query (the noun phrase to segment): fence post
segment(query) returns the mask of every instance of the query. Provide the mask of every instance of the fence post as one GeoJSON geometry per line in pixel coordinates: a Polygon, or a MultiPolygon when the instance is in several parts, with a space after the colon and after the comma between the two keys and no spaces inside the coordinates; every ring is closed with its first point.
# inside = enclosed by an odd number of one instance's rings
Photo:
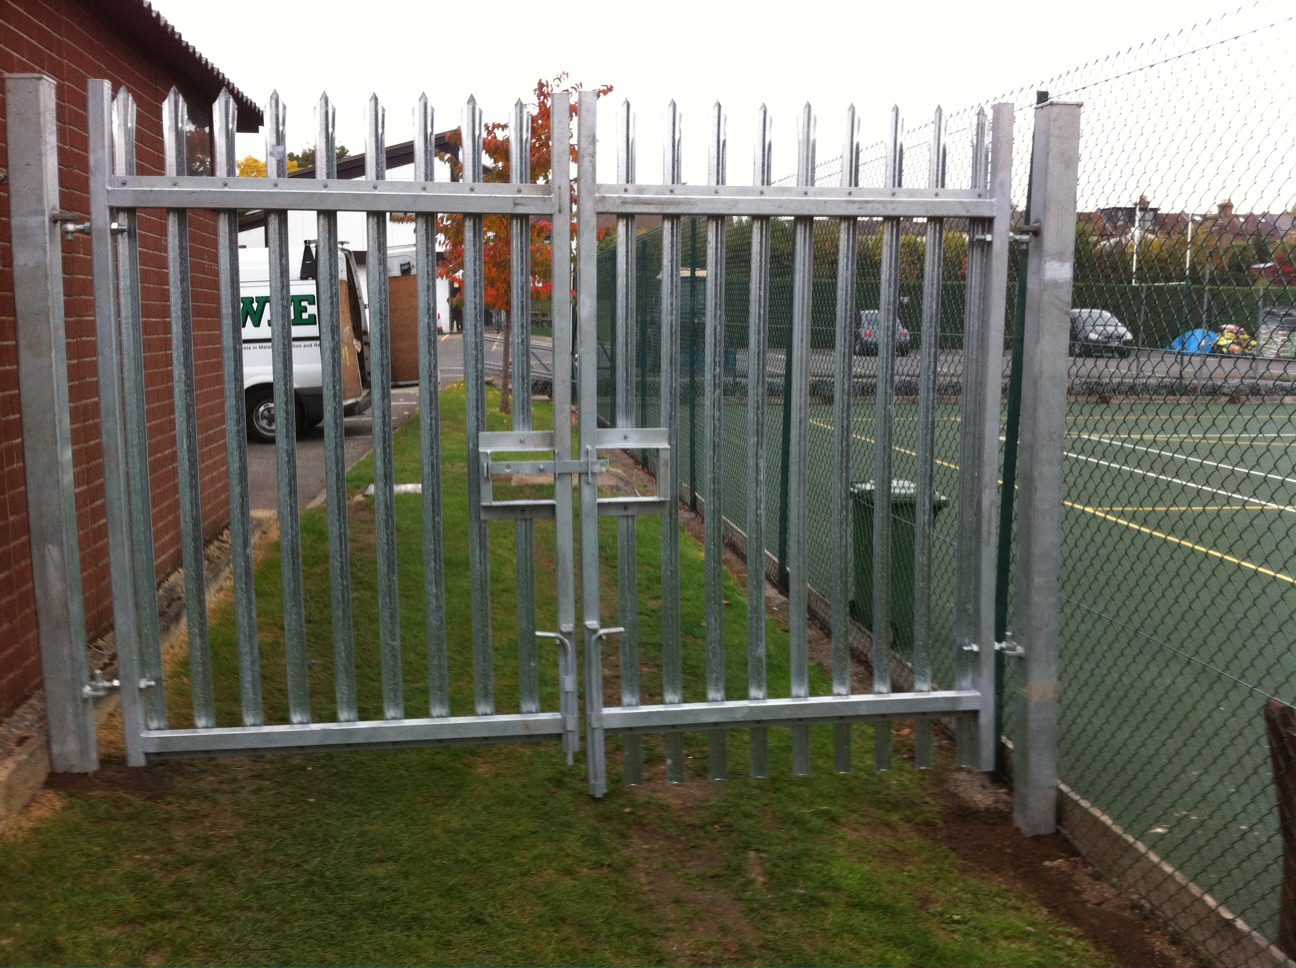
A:
{"type": "Polygon", "coordinates": [[[1276,699],[1271,699],[1266,705],[1265,714],[1273,767],[1281,840],[1284,853],[1277,946],[1287,954],[1296,958],[1296,709],[1276,699]]]}
{"type": "Polygon", "coordinates": [[[92,696],[88,695],[89,677],[68,396],[61,249],[64,220],[59,208],[55,81],[42,75],[20,74],[5,78],[17,347],[29,535],[52,769],[56,772],[94,772],[99,765],[92,696]]]}
{"type": "Polygon", "coordinates": [[[1036,107],[1031,179],[1031,209],[1039,229],[1029,242],[1022,385],[1017,583],[1015,601],[1015,639],[1024,651],[1019,742],[1014,767],[1014,814],[1017,827],[1028,836],[1056,830],[1058,723],[1058,660],[1062,501],[1062,451],[1064,442],[1070,306],[1073,280],[1080,104],[1056,102],[1036,107]]]}

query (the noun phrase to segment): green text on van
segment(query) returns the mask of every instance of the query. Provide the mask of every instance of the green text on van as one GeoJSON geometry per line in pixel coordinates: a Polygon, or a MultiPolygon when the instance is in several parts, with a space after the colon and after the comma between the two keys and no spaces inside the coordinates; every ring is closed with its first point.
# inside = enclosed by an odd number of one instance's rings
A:
{"type": "MultiPolygon", "coordinates": [[[[268,296],[242,296],[241,301],[243,326],[260,327],[263,321],[269,326],[270,322],[266,317],[266,310],[270,301],[268,296]]],[[[317,321],[313,308],[316,303],[316,296],[312,294],[291,295],[292,311],[292,325],[297,326],[315,325],[317,321]]]]}

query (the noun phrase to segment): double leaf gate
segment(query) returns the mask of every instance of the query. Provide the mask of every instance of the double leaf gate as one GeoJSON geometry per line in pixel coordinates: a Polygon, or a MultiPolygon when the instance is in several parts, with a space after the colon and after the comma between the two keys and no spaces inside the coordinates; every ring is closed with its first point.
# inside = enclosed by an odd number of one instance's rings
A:
{"type": "MultiPolygon", "coordinates": [[[[836,769],[851,769],[850,723],[873,720],[877,768],[891,764],[891,719],[915,720],[917,765],[932,765],[932,720],[953,719],[962,763],[990,770],[996,756],[994,598],[1000,399],[1011,210],[1012,106],[1000,104],[973,122],[968,188],[946,188],[942,117],[936,112],[925,187],[902,186],[903,146],[898,112],[891,117],[881,186],[860,185],[858,122],[848,114],[840,185],[815,185],[815,120],[808,106],[800,119],[796,185],[772,184],[769,117],[759,114],[754,185],[728,185],[725,120],[717,104],[708,132],[709,176],[705,186],[683,182],[679,112],[668,109],[663,183],[638,182],[632,114],[623,107],[614,183],[597,182],[597,96],[579,94],[576,186],[567,152],[554,151],[550,178],[533,184],[528,169],[529,119],[520,104],[513,115],[511,181],[486,181],[480,109],[470,100],[463,129],[463,181],[435,182],[433,115],[424,98],[415,112],[412,180],[388,180],[383,109],[370,101],[365,179],[337,179],[333,105],[321,99],[314,178],[288,178],[283,105],[272,96],[267,114],[267,178],[235,176],[233,100],[225,93],[215,104],[213,173],[188,175],[185,102],[174,92],[163,107],[165,175],[136,174],[136,104],[101,80],[89,84],[91,234],[115,627],[129,763],[200,753],[560,740],[570,760],[581,746],[578,683],[584,686],[584,749],[592,795],[607,792],[607,735],[622,736],[626,782],[643,780],[642,734],[663,734],[668,780],[685,778],[684,732],[707,732],[709,774],[728,775],[726,730],[749,729],[752,775],[769,775],[768,726],[791,727],[793,772],[810,771],[810,726],[833,723],[836,769]],[[272,308],[289,305],[288,211],[318,212],[318,311],[323,377],[332,642],[332,716],[313,697],[298,507],[291,327],[272,326],[283,622],[283,680],[273,686],[286,715],[267,717],[253,570],[241,353],[238,211],[266,211],[272,308]],[[954,220],[968,233],[967,292],[962,336],[954,637],[929,633],[933,541],[930,514],[915,517],[914,638],[904,690],[894,690],[891,602],[893,436],[902,224],[925,226],[923,323],[916,414],[917,507],[931,507],[940,352],[938,333],[945,224],[954,220]],[[240,721],[218,722],[204,576],[188,216],[195,209],[216,213],[226,453],[229,470],[240,721]],[[140,278],[140,210],[165,211],[192,725],[169,706],[154,560],[140,278]],[[367,212],[378,628],[354,628],[343,429],[337,214],[367,212]],[[388,214],[413,213],[416,239],[425,629],[403,628],[399,598],[386,258],[388,214]],[[746,697],[727,694],[720,463],[725,415],[726,225],[750,222],[752,269],[746,316],[749,582],[746,697]],[[763,553],[771,223],[793,220],[791,379],[788,566],[790,673],[785,695],[773,695],[768,681],[763,553]],[[836,575],[831,601],[831,694],[812,696],[806,541],[812,479],[807,446],[813,393],[811,323],[816,221],[835,223],[837,284],[830,398],[836,452],[829,482],[836,575]],[[872,691],[852,692],[848,478],[859,377],[853,357],[859,220],[881,219],[880,320],[872,382],[873,515],[872,691]],[[705,628],[682,627],[680,581],[681,219],[706,218],[704,401],[705,628]],[[434,281],[438,215],[464,217],[464,349],[467,410],[468,533],[444,534],[434,281]],[[512,219],[513,429],[486,429],[484,232],[487,215],[512,219]],[[634,393],[636,217],[662,218],[657,426],[637,426],[634,393]],[[489,527],[514,521],[520,703],[515,711],[496,708],[489,527]],[[553,293],[552,429],[532,426],[529,220],[551,222],[553,293]],[[471,642],[449,634],[444,542],[467,538],[471,576],[471,642]],[[660,518],[660,635],[646,636],[638,584],[642,517],[660,518]],[[605,488],[619,450],[655,453],[655,491],[629,495],[605,488]],[[599,319],[597,264],[602,217],[615,219],[617,266],[613,319],[599,319]],[[383,718],[361,718],[357,693],[358,644],[376,636],[383,718]],[[553,618],[539,621],[535,575],[537,523],[553,521],[553,618]],[[598,421],[600,336],[606,325],[616,330],[614,421],[598,421]],[[407,639],[425,638],[427,708],[406,707],[407,639]],[[451,651],[472,650],[473,714],[451,711],[451,651]],[[552,480],[552,497],[496,497],[495,482],[517,473],[552,480]],[[600,601],[606,567],[599,521],[616,517],[615,608],[600,601]],[[685,654],[695,648],[705,652],[705,699],[686,699],[685,654]],[[557,709],[542,708],[542,659],[553,644],[558,668],[557,709]],[[955,653],[953,682],[936,683],[931,656],[942,649],[955,653]],[[615,669],[620,702],[609,705],[603,676],[615,669]],[[643,669],[660,665],[660,686],[641,683],[643,669]],[[567,298],[575,252],[575,316],[567,298]]],[[[1058,216],[1030,229],[1038,316],[1027,333],[1066,332],[1077,111],[1052,104],[1037,115],[1036,197],[1053,197],[1058,216]]],[[[1029,406],[1022,489],[1041,500],[1020,556],[1038,566],[1020,596],[1047,676],[1049,588],[1049,477],[1031,477],[1061,443],[1044,354],[1026,383],[1029,406]]],[[[1050,682],[1027,676],[1041,744],[1026,748],[1024,770],[1049,770],[1050,682]]],[[[570,143],[570,104],[552,103],[552,144],[570,143]]]]}

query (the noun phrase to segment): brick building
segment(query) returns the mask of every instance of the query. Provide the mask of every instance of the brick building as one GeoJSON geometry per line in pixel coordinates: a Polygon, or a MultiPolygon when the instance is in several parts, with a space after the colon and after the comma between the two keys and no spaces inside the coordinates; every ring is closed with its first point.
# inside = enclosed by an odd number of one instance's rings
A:
{"type": "MultiPolygon", "coordinates": [[[[138,173],[162,174],[162,102],[173,85],[185,95],[196,130],[190,139],[191,159],[210,158],[210,106],[224,85],[238,100],[240,131],[256,131],[262,122],[261,111],[142,0],[0,0],[0,73],[40,73],[56,79],[61,208],[83,215],[88,211],[86,83],[99,77],[129,89],[138,103],[138,173]]],[[[0,175],[0,718],[38,687],[41,680],[28,525],[19,401],[8,179],[0,175]]],[[[63,251],[68,370],[77,505],[87,629],[92,638],[110,629],[112,618],[97,382],[96,348],[89,237],[80,234],[65,241],[63,251]]],[[[159,575],[166,575],[180,564],[180,533],[164,216],[159,212],[141,213],[141,278],[155,548],[159,575]]],[[[229,517],[216,282],[215,219],[207,213],[195,213],[190,221],[195,365],[204,526],[209,537],[223,529],[229,517]]],[[[0,169],[7,168],[4,92],[0,85],[0,169]]]]}

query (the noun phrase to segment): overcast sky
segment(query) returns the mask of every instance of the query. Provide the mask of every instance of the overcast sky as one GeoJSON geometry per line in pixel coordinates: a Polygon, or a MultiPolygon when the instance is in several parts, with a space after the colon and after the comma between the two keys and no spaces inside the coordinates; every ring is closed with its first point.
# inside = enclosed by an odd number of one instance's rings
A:
{"type": "MultiPolygon", "coordinates": [[[[795,116],[806,99],[817,110],[821,160],[840,153],[844,107],[853,101],[860,113],[865,143],[880,137],[889,104],[898,102],[907,125],[925,122],[936,104],[954,109],[1029,85],[1237,9],[1241,0],[1091,0],[1043,5],[1035,0],[813,3],[714,3],[674,0],[550,4],[497,0],[487,3],[279,3],[260,0],[151,0],[161,14],[251,97],[262,104],[276,87],[287,104],[290,150],[314,141],[314,103],[325,89],[338,107],[339,140],[356,152],[364,148],[364,104],[376,92],[387,109],[387,141],[408,140],[412,104],[426,90],[436,109],[438,130],[457,126],[465,98],[475,93],[489,119],[504,119],[514,98],[529,96],[537,79],[566,71],[588,85],[612,83],[614,103],[628,96],[638,114],[640,180],[657,180],[661,166],[661,115],[668,99],[678,100],[685,114],[685,175],[690,182],[705,179],[706,123],[711,103],[720,99],[729,116],[730,182],[750,183],[752,119],[763,100],[776,117],[775,172],[794,170],[795,116]]],[[[1291,0],[1248,0],[1224,24],[1290,13],[1291,0]]],[[[599,158],[600,179],[612,179],[610,141],[599,158]]],[[[244,136],[239,150],[263,155],[263,143],[255,136],[244,136]]],[[[599,129],[614,131],[613,113],[605,100],[599,129]]]]}

